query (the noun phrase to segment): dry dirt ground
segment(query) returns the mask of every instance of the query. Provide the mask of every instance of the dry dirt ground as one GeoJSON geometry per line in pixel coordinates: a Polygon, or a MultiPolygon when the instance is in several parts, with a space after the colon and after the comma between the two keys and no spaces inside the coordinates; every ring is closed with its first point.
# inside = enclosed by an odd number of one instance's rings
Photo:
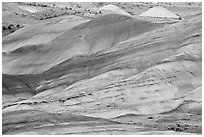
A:
{"type": "Polygon", "coordinates": [[[2,45],[2,134],[41,134],[121,134],[202,134],[202,3],[196,3],[83,3],[48,3],[31,2],[29,3],[2,3],[2,9],[2,30],[3,34],[2,45]],[[163,6],[183,19],[139,17],[141,13],[155,6],[163,6]],[[105,5],[113,5],[111,10],[103,10],[105,5]]]}

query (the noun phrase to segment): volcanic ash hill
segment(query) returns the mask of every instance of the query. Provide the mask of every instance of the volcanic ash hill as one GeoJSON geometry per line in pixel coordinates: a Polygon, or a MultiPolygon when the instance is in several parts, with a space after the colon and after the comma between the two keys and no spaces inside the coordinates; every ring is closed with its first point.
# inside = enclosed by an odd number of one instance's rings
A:
{"type": "MultiPolygon", "coordinates": [[[[173,24],[156,24],[126,16],[111,14],[109,15],[101,16],[89,21],[84,22],[65,31],[57,37],[33,51],[31,50],[23,54],[18,54],[18,49],[27,47],[28,45],[21,45],[15,49],[7,48],[9,44],[14,43],[14,39],[3,39],[3,49],[6,53],[3,57],[3,73],[5,73],[3,80],[4,91],[3,96],[6,102],[3,106],[3,133],[6,134],[109,134],[147,134],[144,130],[151,134],[178,134],[184,132],[197,133],[201,133],[202,129],[201,123],[202,109],[201,95],[202,89],[202,39],[202,27],[201,14],[197,14],[193,16],[173,24]],[[28,94],[23,101],[14,96],[24,94],[26,90],[28,94]],[[10,101],[12,97],[19,101],[10,101]],[[10,83],[12,78],[16,78],[14,82],[10,83]]],[[[22,35],[26,33],[20,30],[22,35]]]]}

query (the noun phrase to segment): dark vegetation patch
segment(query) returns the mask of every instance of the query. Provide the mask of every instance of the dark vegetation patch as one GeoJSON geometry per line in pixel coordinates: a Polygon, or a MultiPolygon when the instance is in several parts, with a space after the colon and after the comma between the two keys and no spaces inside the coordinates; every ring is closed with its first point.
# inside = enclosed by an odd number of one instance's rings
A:
{"type": "Polygon", "coordinates": [[[190,128],[188,127],[191,126],[187,124],[183,125],[179,124],[174,124],[176,125],[171,125],[167,128],[170,130],[177,131],[178,132],[182,132],[190,128]]]}
{"type": "Polygon", "coordinates": [[[23,26],[19,24],[10,24],[6,25],[2,25],[2,37],[6,37],[5,36],[10,34],[22,28],[23,28],[23,26]]]}

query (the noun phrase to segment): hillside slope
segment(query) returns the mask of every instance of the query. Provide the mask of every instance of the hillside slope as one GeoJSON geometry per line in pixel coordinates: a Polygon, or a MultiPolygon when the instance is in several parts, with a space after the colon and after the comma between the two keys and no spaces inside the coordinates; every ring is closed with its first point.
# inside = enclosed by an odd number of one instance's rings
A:
{"type": "Polygon", "coordinates": [[[179,131],[193,133],[202,133],[202,104],[201,100],[202,84],[202,22],[201,18],[202,14],[198,14],[173,24],[154,24],[124,16],[116,15],[108,15],[96,18],[83,24],[78,25],[67,31],[48,44],[43,46],[35,51],[27,53],[22,57],[15,54],[3,56],[3,73],[19,74],[40,73],[33,75],[37,76],[40,74],[44,79],[36,78],[40,81],[28,83],[34,85],[37,94],[26,100],[4,105],[3,114],[3,128],[4,134],[75,134],[91,133],[102,134],[105,132],[109,134],[115,134],[125,133],[134,134],[146,134],[144,130],[151,134],[152,133],[161,131],[167,134],[178,134],[173,131],[179,131]],[[69,122],[62,120],[71,117],[67,114],[74,114],[83,119],[83,127],[77,128],[81,122],[77,117],[75,121],[69,122]],[[30,113],[34,110],[39,111],[43,110],[43,116],[53,116],[57,120],[51,121],[39,116],[35,117],[36,113],[30,113]],[[20,117],[17,121],[15,116],[20,113],[22,115],[28,115],[29,120],[25,120],[25,117],[20,117]],[[10,61],[16,58],[16,64],[11,64],[10,61]],[[84,122],[85,116],[90,118],[88,122],[84,122]],[[61,116],[65,114],[65,118],[61,116]],[[33,122],[27,127],[31,121],[33,122]]]}
{"type": "MultiPolygon", "coordinates": [[[[51,33],[41,34],[39,30],[37,34],[33,36],[33,31],[27,39],[25,36],[27,33],[26,29],[15,33],[18,34],[13,33],[14,36],[11,35],[3,39],[3,51],[5,54],[3,57],[3,73],[10,74],[31,74],[42,73],[68,59],[74,56],[79,55],[89,55],[101,51],[129,38],[136,36],[162,26],[161,24],[154,24],[146,21],[136,20],[133,18],[125,16],[113,14],[102,16],[94,19],[85,23],[80,24],[65,31],[61,33],[56,33],[51,31],[52,27],[56,27],[56,31],[59,26],[53,26],[53,25],[46,27],[51,33]]],[[[30,31],[43,24],[39,24],[28,30],[30,31]]]]}

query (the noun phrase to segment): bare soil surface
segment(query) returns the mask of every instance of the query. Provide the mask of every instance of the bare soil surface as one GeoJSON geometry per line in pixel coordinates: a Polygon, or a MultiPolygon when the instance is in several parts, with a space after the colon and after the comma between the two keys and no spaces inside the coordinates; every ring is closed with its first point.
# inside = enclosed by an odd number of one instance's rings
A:
{"type": "Polygon", "coordinates": [[[45,135],[78,134],[108,134],[123,135],[138,134],[147,135],[151,134],[186,135],[202,134],[202,3],[148,3],[144,2],[134,3],[103,2],[88,3],[29,2],[7,3],[3,2],[2,7],[2,73],[2,134],[8,135],[33,134],[45,135]],[[138,15],[155,6],[162,6],[174,14],[179,15],[183,19],[144,17],[138,15]]]}

